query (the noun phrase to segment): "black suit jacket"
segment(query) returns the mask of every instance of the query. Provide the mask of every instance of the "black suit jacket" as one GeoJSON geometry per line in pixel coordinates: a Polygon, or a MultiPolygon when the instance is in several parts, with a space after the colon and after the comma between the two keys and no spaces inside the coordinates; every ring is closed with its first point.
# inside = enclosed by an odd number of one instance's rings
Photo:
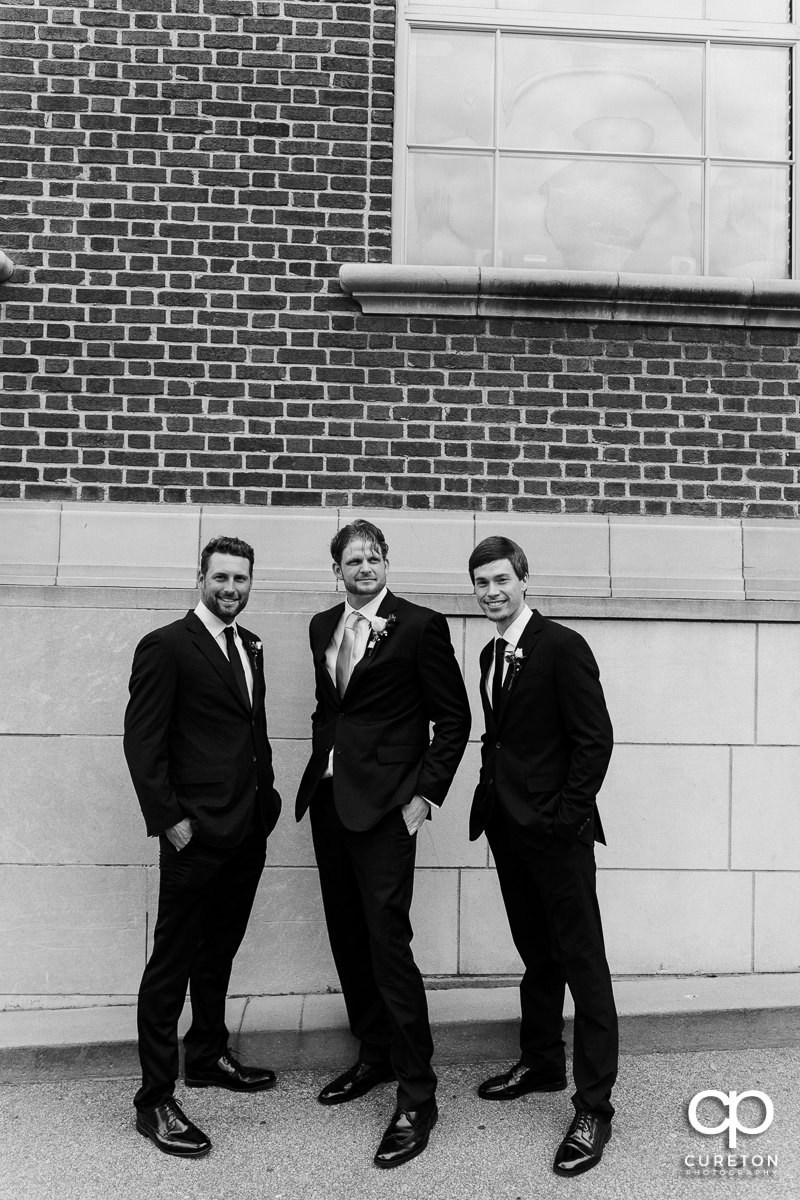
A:
{"type": "Polygon", "coordinates": [[[327,767],[330,751],[334,750],[333,791],[336,809],[346,828],[361,832],[374,826],[390,809],[405,804],[417,792],[438,805],[444,800],[467,744],[471,720],[467,696],[444,617],[429,609],[403,600],[387,592],[377,614],[390,620],[387,631],[355,666],[345,694],[341,701],[326,666],[326,652],[345,605],[340,604],[311,618],[310,640],[316,675],[316,708],[312,717],[312,755],[300,782],[295,814],[300,821],[327,767]]]}
{"type": "Polygon", "coordinates": [[[187,816],[193,821],[194,835],[202,842],[222,848],[237,845],[250,829],[256,795],[267,834],[274,828],[280,809],[280,798],[274,787],[271,748],[267,737],[263,651],[256,636],[239,625],[239,633],[248,651],[253,673],[253,706],[250,712],[240,693],[228,659],[194,612],[189,612],[185,618],[146,634],[135,650],[129,688],[130,697],[125,716],[124,751],[149,835],[157,835],[187,816]]]}
{"type": "Polygon", "coordinates": [[[484,830],[495,805],[500,805],[513,821],[545,836],[555,834],[568,841],[576,838],[588,844],[605,841],[595,801],[609,765],[613,744],[613,732],[600,682],[597,664],[587,643],[578,633],[544,617],[535,609],[517,646],[523,657],[518,670],[508,668],[498,712],[493,712],[483,684],[495,648],[492,640],[480,653],[481,691],[486,727],[482,740],[482,767],[470,817],[470,840],[476,839],[484,830]]]}

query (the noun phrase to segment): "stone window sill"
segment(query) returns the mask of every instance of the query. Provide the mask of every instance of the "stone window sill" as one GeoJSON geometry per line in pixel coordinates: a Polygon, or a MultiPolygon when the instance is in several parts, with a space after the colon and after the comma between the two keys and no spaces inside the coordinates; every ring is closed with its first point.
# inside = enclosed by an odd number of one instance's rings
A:
{"type": "Polygon", "coordinates": [[[358,303],[365,314],[431,315],[454,317],[566,318],[601,321],[639,321],[751,327],[800,327],[800,282],[731,278],[494,268],[401,266],[390,264],[344,264],[339,273],[341,289],[358,303]]]}

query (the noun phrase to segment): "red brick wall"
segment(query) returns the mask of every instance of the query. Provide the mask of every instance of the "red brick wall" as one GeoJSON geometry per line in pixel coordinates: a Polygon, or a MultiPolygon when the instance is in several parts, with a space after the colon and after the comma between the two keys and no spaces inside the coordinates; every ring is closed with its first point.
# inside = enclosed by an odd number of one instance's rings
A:
{"type": "Polygon", "coordinates": [[[797,516],[800,333],[596,324],[365,317],[337,288],[341,262],[390,259],[394,4],[349,2],[248,0],[39,0],[38,5],[0,6],[4,143],[0,244],[18,264],[15,278],[0,290],[3,362],[0,407],[0,498],[404,507],[505,511],[797,516]]]}

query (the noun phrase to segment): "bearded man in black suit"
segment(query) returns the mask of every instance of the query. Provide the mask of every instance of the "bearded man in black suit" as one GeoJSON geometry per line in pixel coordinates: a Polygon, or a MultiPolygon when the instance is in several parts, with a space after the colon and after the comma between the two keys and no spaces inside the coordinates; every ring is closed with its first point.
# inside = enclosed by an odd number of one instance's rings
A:
{"type": "Polygon", "coordinates": [[[521,1060],[507,1072],[484,1081],[478,1092],[486,1100],[511,1100],[529,1092],[551,1092],[566,1088],[563,1007],[567,985],[575,1002],[573,1060],[575,1116],[556,1153],[553,1170],[569,1178],[596,1166],[611,1135],[611,1091],[616,1078],[618,1050],[617,1018],[596,892],[594,842],[605,842],[595,800],[611,758],[613,735],[595,660],[585,640],[576,632],[544,617],[527,605],[528,564],[523,550],[509,538],[491,537],[479,543],[469,559],[469,571],[478,603],[497,631],[480,655],[481,695],[486,727],[482,740],[482,766],[470,816],[471,841],[485,830],[494,858],[512,936],[525,968],[521,986],[521,1060]]]}
{"type": "Polygon", "coordinates": [[[265,710],[264,654],[260,640],[235,620],[249,600],[254,558],[253,548],[236,538],[220,537],[204,548],[198,574],[199,604],[182,619],[145,635],[135,650],[125,722],[124,751],[149,835],[160,838],[160,891],[153,949],[141,982],[137,1014],[142,1083],[134,1098],[137,1130],[165,1153],[192,1158],[208,1153],[211,1141],[183,1112],[173,1097],[179,1066],[177,1023],[189,987],[193,1020],[184,1040],[186,1085],[252,1092],[272,1087],[276,1076],[268,1069],[241,1065],[229,1050],[224,1005],[233,961],[244,935],[265,859],[267,837],[277,821],[281,803],[274,781],[265,710]]]}
{"type": "Polygon", "coordinates": [[[470,725],[469,703],[443,615],[394,596],[386,585],[388,547],[380,529],[363,520],[342,528],[331,543],[334,575],[346,590],[346,601],[312,617],[309,634],[316,675],[316,707],[312,719],[312,755],[300,784],[296,807],[298,821],[309,808],[327,927],[352,1031],[360,1045],[358,1063],[325,1086],[317,1099],[328,1106],[354,1100],[384,1080],[397,1078],[397,1107],[373,1161],[384,1169],[398,1166],[424,1151],[437,1116],[431,1037],[424,986],[411,951],[412,930],[410,920],[417,832],[433,808],[443,803],[467,743],[470,725]]]}

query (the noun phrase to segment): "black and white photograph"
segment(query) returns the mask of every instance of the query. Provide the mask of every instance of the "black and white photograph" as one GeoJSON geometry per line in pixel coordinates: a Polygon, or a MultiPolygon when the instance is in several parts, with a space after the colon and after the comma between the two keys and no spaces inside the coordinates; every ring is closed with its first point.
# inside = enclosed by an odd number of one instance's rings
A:
{"type": "Polygon", "coordinates": [[[800,1183],[800,229],[798,162],[800,2],[791,0],[0,0],[0,1200],[563,1200],[798,1200],[800,1183]]]}

